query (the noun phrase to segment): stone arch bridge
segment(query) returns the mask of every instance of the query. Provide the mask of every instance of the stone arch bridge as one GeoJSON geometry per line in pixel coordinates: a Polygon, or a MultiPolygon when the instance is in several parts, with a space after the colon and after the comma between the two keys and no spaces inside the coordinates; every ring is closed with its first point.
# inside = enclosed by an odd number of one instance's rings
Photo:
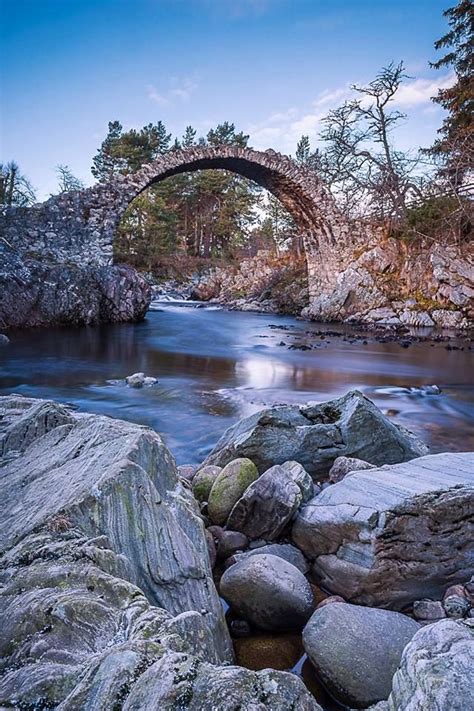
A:
{"type": "Polygon", "coordinates": [[[276,196],[292,215],[303,237],[308,267],[310,302],[324,291],[329,292],[339,271],[344,268],[344,255],[351,252],[350,245],[360,237],[359,231],[340,214],[330,193],[313,171],[299,165],[295,161],[272,150],[262,152],[248,148],[223,145],[215,147],[199,146],[169,152],[129,176],[118,175],[109,182],[78,191],[61,194],[33,207],[9,209],[0,219],[0,251],[6,244],[24,258],[34,258],[54,264],[107,265],[112,263],[114,237],[123,213],[134,198],[151,185],[180,173],[205,169],[226,169],[253,180],[276,196]]]}

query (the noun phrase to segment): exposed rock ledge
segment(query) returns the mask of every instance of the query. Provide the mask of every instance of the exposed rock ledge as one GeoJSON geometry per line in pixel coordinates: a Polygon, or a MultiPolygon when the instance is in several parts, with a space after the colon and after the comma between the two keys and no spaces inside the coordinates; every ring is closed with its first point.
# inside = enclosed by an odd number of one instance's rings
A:
{"type": "Polygon", "coordinates": [[[352,602],[368,605],[401,608],[420,598],[441,597],[446,586],[468,580],[474,572],[473,566],[472,543],[474,532],[474,452],[441,454],[422,457],[404,463],[367,470],[354,471],[310,500],[299,512],[292,530],[293,540],[308,558],[314,561],[313,570],[324,587],[352,602]]]}
{"type": "Polygon", "coordinates": [[[319,707],[296,676],[269,670],[257,673],[233,666],[215,666],[231,660],[231,648],[220,602],[212,580],[202,521],[193,498],[179,483],[174,460],[158,435],[147,428],[103,417],[71,413],[67,408],[51,402],[10,396],[0,398],[0,629],[0,706],[20,708],[57,708],[63,711],[108,711],[113,708],[170,710],[183,707],[233,709],[238,701],[241,709],[262,708],[319,711],[319,707]]]}
{"type": "MultiPolygon", "coordinates": [[[[68,325],[77,326],[109,322],[139,321],[144,318],[151,299],[150,285],[134,268],[124,265],[106,267],[88,266],[50,265],[32,260],[24,261],[7,255],[0,272],[0,329],[56,325],[68,325]]],[[[6,254],[0,253],[2,260],[6,254]]]]}

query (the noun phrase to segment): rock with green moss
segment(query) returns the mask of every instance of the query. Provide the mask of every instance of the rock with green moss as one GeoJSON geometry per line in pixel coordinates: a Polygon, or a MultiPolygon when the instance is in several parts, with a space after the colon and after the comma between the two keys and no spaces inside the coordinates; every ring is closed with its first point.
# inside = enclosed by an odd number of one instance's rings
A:
{"type": "Polygon", "coordinates": [[[167,653],[161,659],[150,666],[141,676],[123,705],[123,711],[142,711],[146,709],[160,709],[160,711],[176,711],[183,708],[189,711],[234,711],[238,709],[242,711],[287,711],[291,709],[298,711],[322,711],[320,706],[305,687],[301,679],[290,673],[268,669],[257,672],[235,666],[217,667],[183,653],[167,653]]]}
{"type": "Polygon", "coordinates": [[[208,465],[198,470],[194,476],[192,483],[192,490],[195,497],[199,502],[203,502],[208,501],[210,491],[216,479],[222,470],[222,467],[212,465],[208,465]]]}
{"type": "Polygon", "coordinates": [[[257,468],[253,462],[247,458],[239,458],[230,462],[225,466],[217,477],[210,491],[208,501],[208,511],[209,517],[213,523],[221,525],[225,523],[231,511],[235,504],[241,497],[249,485],[257,479],[259,475],[257,468]]]}

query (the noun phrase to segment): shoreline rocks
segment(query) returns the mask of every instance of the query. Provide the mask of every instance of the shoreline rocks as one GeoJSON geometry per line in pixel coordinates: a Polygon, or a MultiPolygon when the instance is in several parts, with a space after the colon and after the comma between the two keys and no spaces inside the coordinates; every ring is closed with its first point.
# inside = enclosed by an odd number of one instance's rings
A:
{"type": "Polygon", "coordinates": [[[397,612],[361,607],[341,602],[334,602],[318,608],[303,630],[303,642],[305,650],[325,685],[338,701],[351,707],[366,708],[372,704],[388,698],[392,685],[392,678],[400,662],[403,650],[418,630],[419,626],[415,621],[397,612]]]}
{"type": "Polygon", "coordinates": [[[330,486],[300,509],[292,530],[292,540],[313,563],[313,571],[322,586],[352,602],[400,609],[423,597],[440,597],[448,585],[468,580],[474,573],[474,560],[472,556],[472,542],[474,535],[474,453],[445,453],[423,457],[404,463],[351,473],[340,482],[330,486]]]}
{"type": "Polygon", "coordinates": [[[427,454],[429,449],[416,436],[391,421],[367,398],[359,391],[351,391],[341,398],[323,403],[300,406],[279,406],[261,411],[239,421],[225,432],[205,461],[205,465],[223,466],[237,457],[247,457],[255,463],[260,473],[277,464],[292,460],[299,462],[313,478],[326,475],[337,456],[356,457],[376,465],[398,463],[427,454]]]}
{"type": "Polygon", "coordinates": [[[136,322],[144,318],[150,302],[151,292],[147,280],[132,267],[126,265],[104,266],[50,265],[32,260],[22,261],[16,257],[8,260],[0,272],[0,329],[48,326],[79,326],[119,322],[136,322]]]}
{"type": "Polygon", "coordinates": [[[301,629],[315,608],[312,590],[304,575],[293,565],[282,558],[269,554],[259,554],[241,559],[225,571],[220,582],[220,593],[238,615],[259,628],[269,631],[280,631],[301,629]]]}

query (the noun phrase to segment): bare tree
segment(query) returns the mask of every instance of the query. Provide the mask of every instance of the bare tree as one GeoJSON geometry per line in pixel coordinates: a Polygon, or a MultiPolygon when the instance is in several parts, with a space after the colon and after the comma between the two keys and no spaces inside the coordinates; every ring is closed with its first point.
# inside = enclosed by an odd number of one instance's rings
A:
{"type": "Polygon", "coordinates": [[[33,204],[36,200],[35,192],[30,182],[25,176],[21,174],[19,167],[13,160],[5,164],[0,163],[0,205],[3,209],[12,206],[28,206],[33,204]]]}
{"type": "Polygon", "coordinates": [[[321,172],[343,204],[349,212],[362,211],[374,213],[378,218],[401,217],[406,216],[408,203],[416,196],[420,196],[419,155],[412,156],[395,149],[391,140],[391,132],[407,117],[391,107],[398,90],[406,76],[402,62],[396,65],[392,63],[385,68],[366,86],[352,85],[352,89],[359,94],[361,98],[354,99],[331,111],[323,121],[325,126],[321,136],[327,145],[321,160],[321,172]]]}
{"type": "Polygon", "coordinates": [[[84,188],[84,184],[79,178],[75,177],[70,169],[67,165],[61,164],[56,165],[56,172],[58,180],[59,193],[69,192],[75,190],[79,190],[84,188]]]}

